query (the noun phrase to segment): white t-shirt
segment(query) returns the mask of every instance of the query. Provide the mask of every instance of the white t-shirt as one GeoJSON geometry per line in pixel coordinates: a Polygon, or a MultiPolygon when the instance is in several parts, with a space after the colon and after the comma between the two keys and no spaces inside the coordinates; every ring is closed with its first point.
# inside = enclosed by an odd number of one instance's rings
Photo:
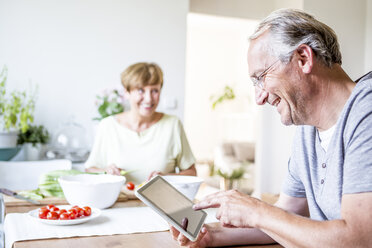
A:
{"type": "Polygon", "coordinates": [[[152,171],[160,171],[164,173],[174,172],[176,166],[183,170],[187,169],[196,162],[188,142],[182,124],[178,118],[174,116],[164,114],[160,120],[147,129],[138,133],[120,124],[113,115],[104,119],[100,122],[93,147],[89,157],[85,164],[85,168],[94,167],[103,168],[114,163],[117,167],[127,170],[137,170],[127,175],[126,174],[127,181],[133,181],[136,183],[140,183],[144,182],[152,171]]]}
{"type": "Polygon", "coordinates": [[[323,149],[327,152],[328,148],[330,142],[332,137],[335,130],[336,125],[333,126],[327,130],[323,131],[318,131],[319,133],[320,143],[323,149]]]}

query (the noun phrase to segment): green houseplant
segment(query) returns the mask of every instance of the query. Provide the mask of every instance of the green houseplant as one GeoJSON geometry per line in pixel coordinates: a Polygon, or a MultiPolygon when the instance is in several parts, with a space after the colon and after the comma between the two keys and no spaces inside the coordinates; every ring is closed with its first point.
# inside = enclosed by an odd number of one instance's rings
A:
{"type": "Polygon", "coordinates": [[[42,125],[36,126],[38,125],[30,125],[27,131],[23,133],[22,132],[18,134],[17,144],[20,145],[27,143],[31,144],[34,148],[38,144],[47,144],[47,141],[48,143],[50,137],[49,133],[46,128],[42,125]]]}
{"type": "Polygon", "coordinates": [[[15,90],[8,93],[6,89],[6,84],[8,71],[6,67],[4,66],[0,74],[0,148],[7,147],[15,147],[18,133],[23,133],[27,131],[30,125],[34,120],[35,98],[35,91],[28,94],[24,91],[15,90]]]}
{"type": "Polygon", "coordinates": [[[41,156],[42,147],[48,142],[50,137],[49,133],[45,127],[41,125],[30,125],[27,131],[22,133],[21,131],[18,135],[17,143],[18,145],[22,145],[24,146],[25,154],[25,159],[28,160],[39,160],[41,156]]]}

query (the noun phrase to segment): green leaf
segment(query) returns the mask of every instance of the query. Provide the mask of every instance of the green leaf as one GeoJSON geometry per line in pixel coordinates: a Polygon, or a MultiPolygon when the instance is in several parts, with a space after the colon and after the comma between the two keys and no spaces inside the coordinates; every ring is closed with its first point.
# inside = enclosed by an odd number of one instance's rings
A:
{"type": "Polygon", "coordinates": [[[229,86],[225,86],[225,87],[222,94],[221,95],[216,97],[217,96],[211,96],[210,98],[212,102],[212,108],[213,110],[217,107],[216,106],[222,103],[227,100],[231,100],[235,99],[235,94],[233,88],[229,86]]]}
{"type": "Polygon", "coordinates": [[[30,143],[34,146],[37,144],[45,144],[49,141],[50,137],[49,133],[45,128],[44,126],[40,125],[39,126],[27,125],[27,129],[25,131],[18,134],[17,144],[21,145],[22,144],[26,143],[30,143]]]}
{"type": "Polygon", "coordinates": [[[224,173],[219,169],[217,170],[217,174],[223,177],[223,178],[230,179],[239,179],[243,176],[245,171],[243,167],[241,167],[241,168],[233,170],[233,171],[230,176],[228,173],[224,173]]]}
{"type": "Polygon", "coordinates": [[[18,194],[31,199],[36,200],[41,200],[45,197],[44,196],[40,191],[41,190],[38,189],[34,190],[22,191],[18,192],[18,194]]]}
{"type": "Polygon", "coordinates": [[[35,105],[36,95],[36,91],[27,93],[24,91],[15,90],[7,94],[6,89],[7,73],[7,69],[5,65],[0,74],[0,127],[3,126],[7,130],[14,129],[19,131],[24,132],[29,128],[29,124],[33,122],[33,117],[35,105]]]}

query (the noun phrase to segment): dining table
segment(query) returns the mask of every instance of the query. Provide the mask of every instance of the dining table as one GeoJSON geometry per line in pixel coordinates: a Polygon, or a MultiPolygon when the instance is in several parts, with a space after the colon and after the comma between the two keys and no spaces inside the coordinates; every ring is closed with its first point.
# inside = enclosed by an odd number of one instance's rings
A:
{"type": "MultiPolygon", "coordinates": [[[[176,247],[180,247],[177,243],[167,229],[162,231],[146,232],[139,232],[126,234],[104,235],[83,236],[79,235],[69,237],[40,239],[22,240],[15,241],[12,245],[13,248],[28,248],[51,247],[55,248],[78,247],[100,248],[104,247],[108,248],[125,247],[142,247],[140,248],[147,247],[165,247],[169,248],[176,247]]],[[[128,192],[128,190],[123,190],[120,194],[116,203],[110,208],[114,210],[141,208],[146,207],[140,200],[136,198],[132,192],[128,192]]],[[[4,197],[5,210],[6,214],[15,213],[26,213],[30,211],[42,207],[39,205],[34,205],[30,203],[9,197],[5,196],[4,197]]],[[[51,196],[40,201],[40,205],[54,204],[59,205],[68,204],[65,199],[55,198],[51,196]]],[[[268,245],[259,245],[239,246],[237,247],[262,248],[274,248],[283,247],[278,244],[272,244],[268,245]]],[[[262,196],[266,202],[272,203],[278,197],[267,194],[262,196]]],[[[220,223],[212,223],[209,225],[217,225],[220,223]]],[[[6,232],[4,236],[8,236],[6,232]]]]}

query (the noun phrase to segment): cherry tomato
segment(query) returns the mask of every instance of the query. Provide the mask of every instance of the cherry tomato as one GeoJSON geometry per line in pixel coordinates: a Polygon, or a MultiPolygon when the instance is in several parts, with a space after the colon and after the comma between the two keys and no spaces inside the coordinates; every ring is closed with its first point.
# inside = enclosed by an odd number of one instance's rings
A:
{"type": "Polygon", "coordinates": [[[39,218],[43,219],[47,219],[47,215],[49,212],[49,210],[45,208],[41,208],[40,210],[39,208],[39,215],[38,213],[39,218]]]}
{"type": "Polygon", "coordinates": [[[76,214],[73,212],[69,212],[68,215],[69,215],[69,219],[72,219],[70,220],[75,219],[76,219],[76,214]]]}
{"type": "Polygon", "coordinates": [[[59,215],[60,215],[64,213],[67,213],[67,210],[63,209],[61,209],[58,211],[59,215]]]}
{"type": "MultiPolygon", "coordinates": [[[[87,206],[80,208],[80,207],[76,205],[69,209],[68,210],[64,209],[60,209],[54,205],[50,204],[48,205],[40,208],[38,212],[38,214],[39,218],[43,219],[56,220],[60,219],[61,220],[70,220],[75,219],[80,217],[89,216],[93,213],[91,207],[87,206]]],[[[130,183],[133,184],[133,189],[134,187],[134,183],[130,183]]]]}
{"type": "Polygon", "coordinates": [[[73,208],[71,209],[69,209],[68,212],[69,214],[74,213],[72,214],[77,215],[78,212],[77,209],[73,208]]]}
{"type": "Polygon", "coordinates": [[[47,219],[52,220],[57,220],[59,217],[58,213],[53,211],[49,211],[51,212],[48,212],[47,217],[47,219]]]}
{"type": "Polygon", "coordinates": [[[133,182],[128,182],[126,185],[127,189],[130,190],[134,190],[135,186],[133,182]]]}
{"type": "Polygon", "coordinates": [[[77,211],[77,217],[81,217],[84,216],[84,210],[81,208],[79,207],[74,209],[78,210],[77,211]]]}
{"type": "Polygon", "coordinates": [[[55,207],[51,207],[49,210],[53,212],[55,212],[59,211],[59,208],[54,206],[55,207]]]}
{"type": "Polygon", "coordinates": [[[90,216],[91,214],[91,208],[88,206],[84,206],[86,207],[83,207],[84,212],[84,216],[90,216]]]}
{"type": "Polygon", "coordinates": [[[70,215],[66,212],[64,213],[62,213],[59,217],[60,220],[69,220],[70,219],[70,215]]]}
{"type": "Polygon", "coordinates": [[[50,210],[52,207],[55,207],[55,205],[51,204],[47,205],[46,208],[50,210]]]}

